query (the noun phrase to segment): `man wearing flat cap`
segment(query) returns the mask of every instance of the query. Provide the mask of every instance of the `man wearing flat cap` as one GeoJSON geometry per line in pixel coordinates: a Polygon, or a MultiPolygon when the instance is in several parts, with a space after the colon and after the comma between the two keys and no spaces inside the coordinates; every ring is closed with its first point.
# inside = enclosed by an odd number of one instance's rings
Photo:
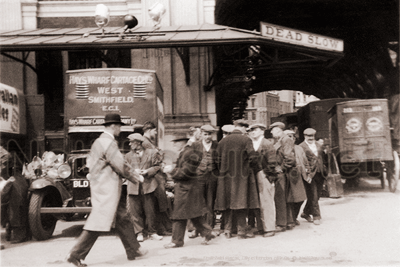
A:
{"type": "Polygon", "coordinates": [[[275,170],[276,164],[276,152],[273,144],[264,137],[266,126],[262,124],[254,124],[249,127],[250,130],[249,135],[252,140],[254,149],[257,152],[258,156],[259,171],[255,170],[255,174],[257,179],[258,190],[260,201],[260,210],[255,213],[257,221],[257,232],[265,237],[270,237],[275,235],[275,204],[274,200],[275,190],[273,184],[277,177],[275,170]]]}
{"type": "Polygon", "coordinates": [[[77,266],[87,266],[80,261],[85,259],[101,232],[109,232],[114,225],[116,231],[121,240],[126,251],[128,260],[133,260],[137,257],[148,253],[141,248],[136,238],[135,230],[126,209],[126,193],[122,189],[122,178],[128,179],[131,183],[138,184],[145,179],[135,171],[130,172],[130,166],[126,163],[115,139],[120,133],[123,124],[119,114],[106,114],[104,123],[105,130],[94,142],[91,148],[87,164],[89,168],[90,185],[92,209],[81,234],[76,244],[67,256],[67,261],[77,266]]]}
{"type": "Polygon", "coordinates": [[[314,224],[319,225],[321,218],[321,214],[319,205],[318,201],[321,194],[325,177],[324,176],[323,148],[315,139],[316,130],[312,128],[306,128],[303,133],[305,139],[300,145],[304,151],[307,157],[308,161],[310,167],[309,176],[312,180],[311,183],[304,183],[306,189],[307,197],[307,202],[301,217],[305,219],[309,222],[313,222],[314,224]]]}
{"type": "MultiPolygon", "coordinates": [[[[154,192],[157,200],[156,211],[157,230],[158,234],[163,235],[169,235],[172,231],[172,223],[170,219],[169,201],[167,197],[166,190],[165,186],[167,181],[167,176],[161,169],[155,174],[155,178],[158,182],[158,186],[154,192]]],[[[143,147],[146,148],[156,149],[160,158],[160,162],[164,162],[164,152],[156,146],[157,134],[157,128],[155,124],[150,121],[146,121],[143,125],[143,136],[145,140],[142,144],[143,147]]],[[[163,165],[163,163],[160,164],[163,165]]]]}
{"type": "Polygon", "coordinates": [[[150,239],[159,240],[163,238],[157,234],[157,231],[155,207],[157,199],[154,193],[158,185],[155,175],[160,169],[160,158],[156,149],[146,148],[141,144],[147,140],[140,133],[134,133],[128,136],[129,142],[130,140],[131,151],[125,155],[125,159],[132,167],[132,171],[135,171],[141,174],[144,178],[144,182],[140,184],[128,182],[127,189],[130,213],[133,219],[133,223],[137,237],[139,242],[143,241],[145,229],[150,239]]]}
{"type": "Polygon", "coordinates": [[[221,129],[223,133],[223,138],[230,134],[231,134],[231,133],[234,129],[234,125],[228,124],[227,125],[223,125],[221,129]]]}
{"type": "Polygon", "coordinates": [[[259,209],[259,203],[255,178],[250,165],[257,167],[257,155],[254,150],[252,142],[250,138],[244,134],[245,130],[248,126],[247,122],[243,120],[238,120],[234,122],[235,128],[230,135],[224,138],[219,142],[217,150],[220,174],[217,185],[217,195],[215,203],[215,210],[222,211],[225,219],[225,236],[230,239],[232,232],[232,223],[235,216],[236,218],[238,233],[238,237],[241,239],[254,237],[253,233],[248,233],[246,226],[247,209],[259,209]]]}
{"type": "Polygon", "coordinates": [[[275,184],[275,192],[276,220],[276,232],[286,231],[286,229],[293,229],[295,223],[292,218],[293,218],[290,206],[287,202],[290,175],[296,166],[294,147],[294,141],[287,136],[283,131],[285,128],[285,124],[281,122],[276,122],[270,125],[271,133],[276,141],[275,146],[277,158],[277,165],[276,170],[278,174],[278,178],[275,184]]]}
{"type": "Polygon", "coordinates": [[[184,244],[184,238],[187,224],[189,219],[192,221],[195,231],[205,238],[202,244],[208,244],[209,241],[215,237],[212,233],[212,228],[205,222],[203,215],[207,213],[207,209],[204,197],[201,193],[200,188],[197,171],[202,159],[202,153],[191,146],[187,145],[188,138],[186,136],[177,136],[177,138],[173,140],[175,149],[180,153],[176,162],[176,167],[170,172],[171,176],[175,183],[174,192],[174,206],[172,214],[172,236],[171,243],[164,245],[165,249],[182,247],[184,244]]]}
{"type": "MultiPolygon", "coordinates": [[[[217,179],[219,175],[218,167],[217,162],[218,158],[217,153],[218,142],[213,139],[213,135],[216,130],[213,126],[209,125],[204,125],[200,127],[201,133],[201,140],[193,143],[192,146],[194,150],[201,152],[202,156],[200,164],[197,169],[198,176],[201,194],[204,196],[208,210],[204,218],[207,223],[213,228],[215,224],[214,204],[216,195],[217,179]]],[[[197,233],[194,231],[190,237],[194,237],[197,236],[197,233]]]]}

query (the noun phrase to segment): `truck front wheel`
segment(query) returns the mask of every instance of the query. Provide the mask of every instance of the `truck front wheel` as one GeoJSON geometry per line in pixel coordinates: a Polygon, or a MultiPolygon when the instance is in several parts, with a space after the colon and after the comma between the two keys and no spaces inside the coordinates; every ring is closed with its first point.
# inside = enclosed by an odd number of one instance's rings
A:
{"type": "Polygon", "coordinates": [[[46,191],[39,191],[37,192],[33,192],[30,200],[29,209],[29,223],[32,234],[35,239],[40,240],[45,240],[50,239],[52,235],[56,226],[57,218],[50,214],[41,214],[41,207],[54,207],[54,201],[52,201],[52,196],[46,191]]]}

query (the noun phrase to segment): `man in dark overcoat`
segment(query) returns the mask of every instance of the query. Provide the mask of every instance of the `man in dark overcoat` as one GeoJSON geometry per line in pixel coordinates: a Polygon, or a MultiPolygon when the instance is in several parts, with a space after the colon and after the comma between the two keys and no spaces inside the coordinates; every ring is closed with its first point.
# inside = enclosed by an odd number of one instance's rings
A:
{"type": "Polygon", "coordinates": [[[278,178],[275,184],[275,192],[276,222],[276,231],[279,232],[294,228],[294,223],[292,214],[292,210],[290,206],[288,207],[289,194],[290,192],[291,179],[299,179],[295,176],[297,175],[297,170],[294,170],[296,166],[296,162],[294,148],[295,145],[293,140],[286,135],[283,131],[285,128],[285,124],[281,122],[276,122],[270,125],[271,133],[276,141],[274,145],[277,155],[277,165],[276,170],[278,174],[278,178]],[[295,175],[290,176],[294,171],[295,175]]]}
{"type": "Polygon", "coordinates": [[[122,191],[123,177],[134,183],[144,182],[144,178],[134,171],[130,172],[131,168],[124,160],[124,157],[119,149],[115,136],[119,136],[121,129],[122,122],[119,114],[108,114],[105,116],[104,131],[94,142],[91,148],[87,164],[89,171],[88,177],[90,184],[92,210],[84,226],[83,231],[75,245],[67,256],[67,261],[77,266],[87,266],[80,261],[85,259],[95,242],[102,232],[108,232],[114,227],[124,246],[128,260],[132,260],[147,253],[147,251],[143,250],[137,240],[134,229],[126,208],[126,192],[122,191]]]}
{"type": "MultiPolygon", "coordinates": [[[[199,177],[199,182],[201,193],[205,199],[208,210],[205,216],[206,222],[213,228],[215,224],[214,204],[216,195],[217,181],[219,174],[217,162],[218,158],[217,153],[218,141],[212,140],[214,131],[216,131],[214,127],[210,125],[204,125],[200,127],[202,140],[193,143],[192,146],[193,149],[202,153],[202,159],[197,169],[197,173],[199,177]]],[[[197,233],[192,234],[197,236],[197,233]]]]}
{"type": "Polygon", "coordinates": [[[244,135],[245,130],[248,126],[247,122],[243,120],[235,121],[235,128],[229,136],[227,136],[220,141],[217,149],[219,160],[220,177],[217,184],[217,193],[214,210],[223,211],[225,220],[225,234],[227,238],[231,237],[233,217],[236,217],[238,232],[239,239],[255,237],[253,233],[247,233],[246,228],[246,218],[248,209],[260,209],[255,177],[251,165],[257,167],[257,155],[253,147],[252,141],[248,136],[244,135]]]}
{"type": "Polygon", "coordinates": [[[173,248],[182,247],[184,244],[184,236],[188,219],[191,220],[197,232],[201,234],[205,239],[203,244],[208,244],[209,241],[215,237],[212,233],[212,228],[204,220],[203,216],[207,211],[205,200],[201,193],[198,178],[196,171],[202,159],[202,153],[193,149],[192,146],[187,146],[186,144],[189,139],[185,137],[179,137],[181,138],[173,139],[175,147],[180,153],[176,163],[176,167],[171,171],[171,176],[175,182],[174,193],[174,205],[172,215],[172,238],[171,243],[165,245],[164,248],[173,248]]]}
{"type": "Polygon", "coordinates": [[[309,177],[312,179],[310,183],[304,183],[306,189],[307,197],[307,202],[301,217],[319,226],[321,218],[321,214],[319,205],[318,201],[321,194],[325,177],[324,174],[323,147],[319,143],[315,141],[316,130],[310,128],[306,128],[303,133],[305,139],[300,145],[304,151],[307,157],[310,168],[309,177]]]}

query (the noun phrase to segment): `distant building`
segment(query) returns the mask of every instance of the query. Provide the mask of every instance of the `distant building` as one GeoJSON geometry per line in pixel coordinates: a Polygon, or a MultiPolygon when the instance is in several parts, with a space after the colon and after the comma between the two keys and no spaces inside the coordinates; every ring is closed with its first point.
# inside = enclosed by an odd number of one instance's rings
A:
{"type": "Polygon", "coordinates": [[[305,95],[303,92],[297,91],[295,93],[295,106],[296,110],[308,104],[308,103],[320,100],[320,99],[312,95],[305,95]]]}
{"type": "Polygon", "coordinates": [[[271,118],[279,115],[280,106],[279,95],[275,93],[267,92],[262,92],[250,96],[250,98],[248,101],[246,110],[244,114],[244,119],[248,120],[250,124],[258,123],[262,123],[269,127],[271,120],[271,118]]]}

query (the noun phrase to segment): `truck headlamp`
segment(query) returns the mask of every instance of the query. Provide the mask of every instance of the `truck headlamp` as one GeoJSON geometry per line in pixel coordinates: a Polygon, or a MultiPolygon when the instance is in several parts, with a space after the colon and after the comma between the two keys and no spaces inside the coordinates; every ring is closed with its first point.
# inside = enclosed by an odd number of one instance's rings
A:
{"type": "Polygon", "coordinates": [[[64,179],[70,176],[71,174],[71,167],[67,164],[63,164],[57,169],[59,177],[64,179]]]}

